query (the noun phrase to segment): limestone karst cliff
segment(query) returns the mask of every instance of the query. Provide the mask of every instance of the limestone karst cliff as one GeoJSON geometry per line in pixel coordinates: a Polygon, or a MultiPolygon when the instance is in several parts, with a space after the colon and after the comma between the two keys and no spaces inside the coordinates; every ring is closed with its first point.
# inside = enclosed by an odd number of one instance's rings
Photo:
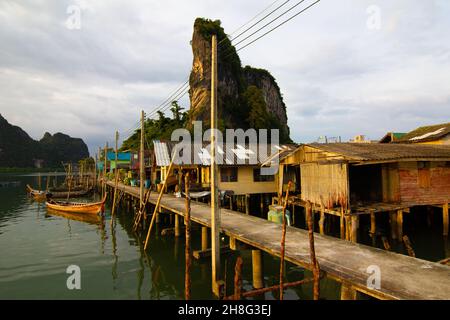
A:
{"type": "Polygon", "coordinates": [[[253,128],[257,129],[264,128],[280,128],[280,141],[289,142],[289,128],[287,124],[287,118],[286,109],[280,89],[274,78],[267,70],[253,68],[249,66],[242,67],[240,59],[234,47],[221,26],[219,21],[213,21],[201,18],[195,20],[192,40],[193,64],[190,76],[190,120],[203,120],[205,128],[209,122],[210,116],[211,49],[211,35],[216,33],[218,41],[218,99],[219,129],[234,128],[253,128]]]}

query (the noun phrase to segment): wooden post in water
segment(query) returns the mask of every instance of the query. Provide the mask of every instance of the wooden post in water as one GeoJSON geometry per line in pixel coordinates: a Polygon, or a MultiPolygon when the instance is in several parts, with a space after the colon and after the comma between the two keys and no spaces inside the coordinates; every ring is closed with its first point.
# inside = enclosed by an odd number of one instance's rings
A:
{"type": "Polygon", "coordinates": [[[115,185],[114,190],[113,203],[111,213],[112,218],[111,219],[111,226],[113,223],[114,219],[113,219],[115,211],[116,203],[117,192],[119,176],[118,171],[118,143],[119,135],[118,131],[116,131],[115,136],[115,185]]]}
{"type": "Polygon", "coordinates": [[[217,139],[216,135],[217,125],[217,47],[217,40],[216,35],[212,35],[212,41],[211,80],[211,150],[211,177],[210,181],[211,189],[211,241],[212,275],[212,290],[215,295],[219,297],[223,283],[219,281],[220,275],[220,224],[221,224],[219,203],[218,190],[218,170],[216,160],[217,139]]]}
{"type": "Polygon", "coordinates": [[[185,176],[185,192],[186,196],[185,227],[185,262],[186,260],[185,269],[185,299],[190,301],[191,289],[191,280],[190,276],[191,260],[191,244],[190,235],[191,229],[190,206],[189,181],[189,172],[185,176]]]}
{"type": "Polygon", "coordinates": [[[280,278],[279,277],[280,287],[280,300],[283,300],[284,294],[283,282],[284,280],[284,267],[285,251],[285,247],[286,225],[286,210],[288,202],[289,196],[289,192],[291,184],[291,181],[289,181],[285,199],[283,206],[282,215],[282,231],[280,255],[280,274],[279,272],[280,278]]]}
{"type": "Polygon", "coordinates": [[[144,200],[144,186],[145,174],[144,153],[144,139],[145,129],[144,125],[145,114],[143,110],[141,112],[141,125],[140,146],[140,203],[142,207],[144,200]]]}

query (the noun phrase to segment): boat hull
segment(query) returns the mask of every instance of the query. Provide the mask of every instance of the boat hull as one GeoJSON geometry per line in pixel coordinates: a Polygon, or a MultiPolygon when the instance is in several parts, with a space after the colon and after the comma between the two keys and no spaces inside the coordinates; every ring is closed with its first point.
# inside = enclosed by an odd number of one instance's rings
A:
{"type": "Polygon", "coordinates": [[[106,196],[101,202],[91,203],[83,203],[67,202],[63,202],[51,200],[46,202],[47,208],[54,210],[65,212],[81,214],[98,214],[104,210],[104,204],[106,200],[106,196]]]}

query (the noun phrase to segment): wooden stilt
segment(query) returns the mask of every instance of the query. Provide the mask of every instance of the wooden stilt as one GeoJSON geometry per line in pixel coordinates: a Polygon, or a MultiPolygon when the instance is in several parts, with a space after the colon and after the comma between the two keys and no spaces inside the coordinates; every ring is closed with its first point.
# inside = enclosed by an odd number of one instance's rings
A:
{"type": "Polygon", "coordinates": [[[341,287],[341,300],[356,300],[357,296],[357,293],[351,285],[346,283],[342,282],[341,287]]]}
{"type": "Polygon", "coordinates": [[[242,271],[243,261],[240,255],[237,259],[235,267],[234,287],[234,300],[239,300],[241,299],[242,289],[242,271]]]}
{"type": "Polygon", "coordinates": [[[375,212],[371,212],[370,215],[371,220],[370,233],[372,237],[374,237],[376,233],[376,219],[375,212]]]}
{"type": "Polygon", "coordinates": [[[235,250],[237,250],[237,245],[236,240],[235,238],[230,236],[229,241],[229,245],[230,249],[235,250]]]}
{"type": "Polygon", "coordinates": [[[250,203],[250,196],[251,195],[247,194],[244,196],[245,204],[245,212],[248,216],[250,213],[250,207],[249,209],[250,203]]]}
{"type": "Polygon", "coordinates": [[[345,239],[345,221],[344,208],[341,208],[340,225],[340,235],[341,239],[345,239]]]}
{"type": "Polygon", "coordinates": [[[446,236],[448,235],[449,225],[449,204],[447,203],[443,205],[443,235],[446,236]]]}
{"type": "Polygon", "coordinates": [[[202,251],[204,251],[208,249],[208,228],[203,226],[202,225],[201,242],[201,247],[202,251]]]}
{"type": "Polygon", "coordinates": [[[400,241],[403,237],[403,210],[398,210],[397,213],[397,222],[396,220],[397,228],[397,236],[400,241]]]}
{"type": "Polygon", "coordinates": [[[359,216],[355,214],[351,216],[351,230],[350,241],[357,243],[357,239],[359,223],[359,216]]]}
{"type": "Polygon", "coordinates": [[[180,235],[180,225],[179,220],[180,218],[176,213],[174,217],[175,221],[174,225],[175,231],[175,237],[179,237],[180,235]]]}
{"type": "Polygon", "coordinates": [[[397,228],[396,217],[396,213],[394,212],[390,212],[390,220],[391,234],[391,238],[394,240],[398,239],[397,238],[397,228]]]}
{"type": "Polygon", "coordinates": [[[319,223],[319,228],[320,234],[324,235],[326,233],[324,232],[325,218],[324,208],[325,207],[321,206],[320,216],[319,223]]]}
{"type": "Polygon", "coordinates": [[[264,286],[263,265],[263,261],[262,254],[261,250],[252,250],[252,267],[253,283],[253,287],[256,289],[263,288],[264,286]]]}

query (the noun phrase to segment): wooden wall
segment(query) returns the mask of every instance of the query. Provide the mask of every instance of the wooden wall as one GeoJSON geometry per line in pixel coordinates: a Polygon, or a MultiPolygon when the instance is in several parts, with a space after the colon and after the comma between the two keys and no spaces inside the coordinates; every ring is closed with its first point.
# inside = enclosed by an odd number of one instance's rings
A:
{"type": "Polygon", "coordinates": [[[270,193],[277,193],[277,180],[275,177],[274,181],[266,182],[253,182],[253,169],[258,167],[246,166],[242,166],[238,168],[238,182],[220,182],[220,173],[219,176],[219,190],[232,190],[235,195],[253,194],[270,193]]]}
{"type": "Polygon", "coordinates": [[[322,204],[327,208],[331,208],[337,205],[347,207],[348,203],[348,197],[349,193],[348,186],[348,179],[347,164],[326,164],[320,165],[316,163],[307,163],[305,164],[301,164],[301,168],[300,172],[301,176],[301,198],[306,201],[308,200],[316,204],[322,204]]]}
{"type": "Polygon", "coordinates": [[[401,202],[405,203],[426,204],[441,204],[450,202],[450,164],[447,162],[429,162],[426,166],[419,169],[418,162],[399,162],[399,186],[401,202]]]}

